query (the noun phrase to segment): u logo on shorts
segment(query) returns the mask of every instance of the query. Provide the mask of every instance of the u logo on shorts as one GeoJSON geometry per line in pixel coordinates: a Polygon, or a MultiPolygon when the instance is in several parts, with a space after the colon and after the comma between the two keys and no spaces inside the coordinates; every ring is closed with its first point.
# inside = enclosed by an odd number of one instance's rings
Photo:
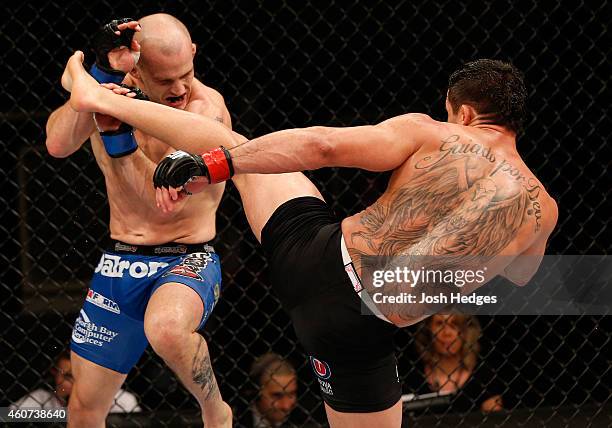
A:
{"type": "Polygon", "coordinates": [[[311,364],[315,373],[319,378],[324,379],[329,379],[331,375],[331,371],[328,364],[325,362],[311,356],[310,357],[311,364]]]}

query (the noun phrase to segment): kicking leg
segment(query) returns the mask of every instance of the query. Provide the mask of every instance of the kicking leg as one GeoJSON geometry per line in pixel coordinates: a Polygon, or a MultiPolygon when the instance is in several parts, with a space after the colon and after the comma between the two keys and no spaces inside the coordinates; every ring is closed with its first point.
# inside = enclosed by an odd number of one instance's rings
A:
{"type": "Polygon", "coordinates": [[[261,231],[272,215],[280,205],[292,199],[305,196],[312,196],[323,200],[322,196],[314,184],[303,173],[289,173],[285,174],[247,174],[234,176],[233,180],[240,194],[247,219],[256,238],[261,242],[261,231]]]}
{"type": "Polygon", "coordinates": [[[78,51],[69,58],[62,80],[62,85],[71,91],[70,105],[74,110],[82,112],[96,112],[110,115],[130,125],[175,147],[180,148],[189,152],[198,153],[216,148],[220,145],[231,147],[236,143],[236,136],[227,127],[211,118],[206,117],[148,101],[136,100],[120,95],[115,94],[110,90],[102,88],[85,70],[82,63],[84,56],[82,52],[78,51]]]}

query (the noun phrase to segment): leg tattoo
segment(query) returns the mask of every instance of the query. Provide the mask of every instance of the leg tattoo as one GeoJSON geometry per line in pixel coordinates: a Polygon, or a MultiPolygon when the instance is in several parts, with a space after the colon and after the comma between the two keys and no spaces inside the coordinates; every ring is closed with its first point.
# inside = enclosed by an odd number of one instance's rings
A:
{"type": "Polygon", "coordinates": [[[192,362],[192,379],[195,384],[199,385],[201,389],[205,394],[205,400],[209,400],[217,394],[218,389],[212,368],[210,358],[206,348],[205,342],[203,338],[199,336],[199,341],[197,349],[192,362]]]}

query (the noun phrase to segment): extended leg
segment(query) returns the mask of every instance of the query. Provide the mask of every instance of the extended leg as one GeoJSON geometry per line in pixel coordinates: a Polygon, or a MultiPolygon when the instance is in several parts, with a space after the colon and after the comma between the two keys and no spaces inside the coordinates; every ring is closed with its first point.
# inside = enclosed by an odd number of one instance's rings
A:
{"type": "Polygon", "coordinates": [[[246,216],[253,232],[261,243],[261,231],[274,212],[280,205],[292,199],[304,196],[311,196],[324,199],[315,185],[302,173],[290,173],[286,174],[248,174],[235,176],[233,180],[240,194],[246,216]]]}

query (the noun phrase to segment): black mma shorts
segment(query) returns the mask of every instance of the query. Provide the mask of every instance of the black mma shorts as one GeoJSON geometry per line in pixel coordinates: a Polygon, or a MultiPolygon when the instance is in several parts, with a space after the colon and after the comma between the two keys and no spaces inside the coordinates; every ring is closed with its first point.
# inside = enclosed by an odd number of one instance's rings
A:
{"type": "Polygon", "coordinates": [[[262,244],[269,256],[272,285],[284,308],[290,315],[298,338],[309,356],[311,366],[320,385],[324,401],[335,411],[353,413],[382,411],[396,404],[401,396],[401,390],[394,351],[393,334],[397,327],[372,315],[363,315],[360,301],[344,269],[341,253],[342,227],[325,202],[315,197],[301,197],[287,201],[276,210],[262,230],[262,244]]]}

